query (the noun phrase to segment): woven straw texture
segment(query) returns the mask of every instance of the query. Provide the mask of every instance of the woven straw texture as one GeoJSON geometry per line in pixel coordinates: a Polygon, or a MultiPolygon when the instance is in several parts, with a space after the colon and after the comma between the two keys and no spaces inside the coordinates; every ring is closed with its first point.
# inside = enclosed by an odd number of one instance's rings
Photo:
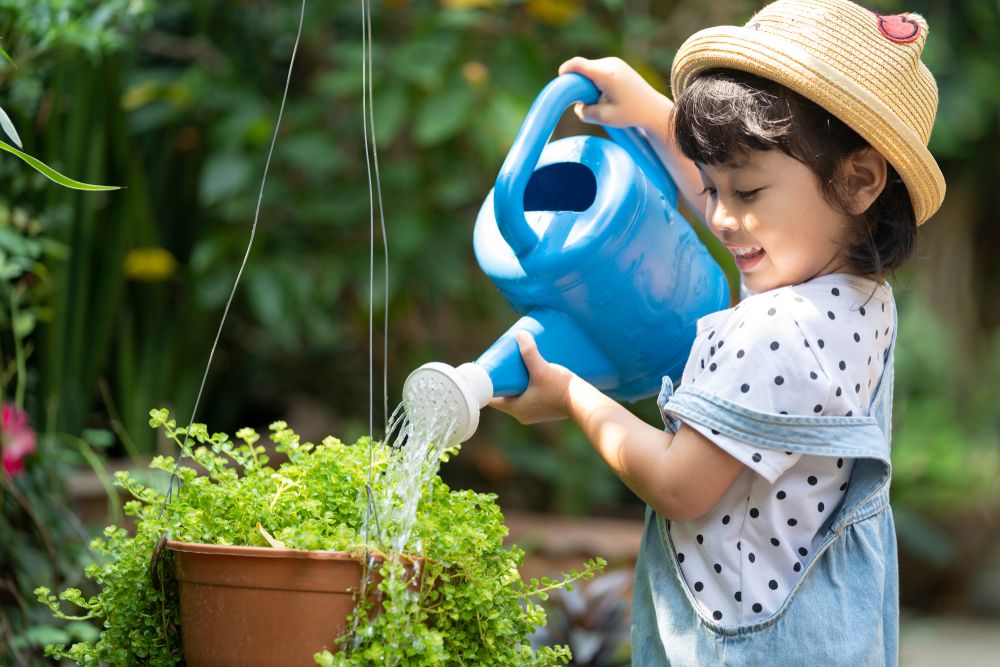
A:
{"type": "Polygon", "coordinates": [[[946,190],[943,175],[927,148],[937,108],[938,94],[933,76],[919,58],[928,34],[927,22],[917,14],[883,17],[846,0],[779,0],[761,9],[744,27],[724,26],[698,31],[683,44],[675,57],[670,80],[675,100],[696,74],[711,68],[727,68],[745,71],[779,82],[827,109],[861,135],[895,167],[910,193],[917,224],[923,224],[940,206],[946,190]]]}

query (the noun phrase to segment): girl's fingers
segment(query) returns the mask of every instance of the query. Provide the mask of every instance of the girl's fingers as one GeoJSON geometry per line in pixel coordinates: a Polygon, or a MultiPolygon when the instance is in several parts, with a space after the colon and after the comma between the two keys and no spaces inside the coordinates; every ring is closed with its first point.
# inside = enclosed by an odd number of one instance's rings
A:
{"type": "Polygon", "coordinates": [[[602,92],[606,86],[608,81],[608,77],[613,74],[608,64],[598,60],[590,60],[580,57],[574,57],[561,65],[558,71],[559,75],[563,75],[571,72],[580,74],[591,80],[602,92]]]}
{"type": "Polygon", "coordinates": [[[548,371],[550,365],[548,361],[542,356],[532,335],[524,331],[519,331],[515,333],[522,359],[529,373],[529,379],[537,376],[548,371]]]}
{"type": "Polygon", "coordinates": [[[614,58],[607,58],[596,60],[590,60],[580,57],[574,57],[562,64],[559,69],[559,75],[575,72],[588,77],[598,88],[602,92],[599,100],[593,104],[575,103],[574,108],[574,114],[583,122],[594,124],[615,125],[618,121],[617,117],[621,112],[616,103],[612,100],[608,90],[611,85],[616,71],[620,69],[618,61],[614,58]]]}
{"type": "Polygon", "coordinates": [[[525,331],[518,331],[515,334],[521,356],[529,372],[529,375],[545,362],[538,350],[537,345],[533,337],[525,331]]]}
{"type": "Polygon", "coordinates": [[[585,74],[588,69],[591,62],[587,59],[582,57],[573,57],[560,65],[558,72],[559,75],[574,72],[585,74]]]}
{"type": "Polygon", "coordinates": [[[490,400],[489,405],[494,408],[508,413],[510,406],[510,399],[506,397],[495,397],[490,400]]]}
{"type": "Polygon", "coordinates": [[[613,124],[615,109],[608,103],[604,102],[600,102],[590,105],[578,104],[575,110],[578,117],[583,121],[589,123],[608,125],[613,124]]]}
{"type": "Polygon", "coordinates": [[[558,71],[559,75],[571,72],[578,72],[590,76],[600,77],[612,74],[615,69],[620,67],[621,61],[615,57],[609,57],[592,60],[578,56],[570,59],[561,64],[558,71]]]}
{"type": "Polygon", "coordinates": [[[581,121],[589,123],[600,123],[598,117],[600,110],[597,104],[588,105],[581,102],[577,102],[574,107],[574,113],[581,121]]]}

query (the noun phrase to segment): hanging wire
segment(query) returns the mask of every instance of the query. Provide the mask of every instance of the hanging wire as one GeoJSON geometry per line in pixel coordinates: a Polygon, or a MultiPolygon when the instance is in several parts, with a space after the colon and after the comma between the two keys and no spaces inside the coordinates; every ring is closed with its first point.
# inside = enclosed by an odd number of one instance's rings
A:
{"type": "MultiPolygon", "coordinates": [[[[389,281],[390,277],[388,240],[383,207],[375,130],[373,96],[371,82],[369,81],[368,94],[371,126],[372,148],[374,159],[377,192],[383,248],[384,288],[383,303],[383,417],[385,425],[384,440],[388,441],[389,437],[388,433],[390,418],[388,407],[389,329],[389,281]]],[[[371,22],[370,0],[367,23],[368,41],[368,70],[372,71],[371,22]]]]}
{"type": "MultiPolygon", "coordinates": [[[[374,451],[374,302],[375,240],[374,201],[377,196],[383,254],[383,376],[382,380],[383,414],[383,440],[388,441],[389,422],[388,399],[389,280],[390,276],[387,231],[384,214],[374,117],[371,12],[371,0],[361,0],[362,12],[362,105],[366,166],[369,194],[370,216],[369,291],[369,462],[368,498],[373,499],[374,451]],[[373,171],[375,187],[373,192],[372,175],[373,171]]],[[[374,512],[374,506],[370,500],[370,511],[374,512]]],[[[367,517],[365,534],[367,539],[367,517]]]]}
{"type": "Polygon", "coordinates": [[[257,228],[265,185],[289,90],[291,77],[302,33],[306,4],[306,0],[302,0],[297,32],[290,60],[280,107],[266,161],[259,192],[249,242],[231,292],[227,301],[210,353],[181,448],[181,454],[175,462],[160,515],[172,499],[175,486],[179,494],[181,481],[178,475],[179,459],[187,454],[191,427],[194,423],[198,408],[218,343],[232,303],[252,248],[257,228]]]}
{"type": "Polygon", "coordinates": [[[363,12],[363,92],[362,103],[370,208],[369,301],[369,436],[374,437],[374,319],[374,252],[375,240],[374,207],[371,174],[375,174],[375,192],[377,196],[383,254],[384,283],[383,302],[383,414],[383,435],[388,425],[388,311],[389,287],[389,254],[379,169],[374,115],[371,19],[371,0],[362,0],[363,12]],[[368,141],[369,135],[371,139],[370,150],[368,141]]]}
{"type": "MultiPolygon", "coordinates": [[[[370,214],[369,283],[368,359],[369,391],[369,459],[368,480],[364,487],[366,508],[363,529],[364,558],[359,588],[362,596],[367,597],[372,583],[371,573],[375,565],[375,559],[371,552],[369,534],[373,521],[377,543],[382,543],[382,534],[374,488],[374,263],[375,226],[372,175],[374,170],[379,207],[384,254],[384,329],[383,416],[387,423],[384,437],[388,441],[388,280],[389,276],[388,259],[388,246],[384,219],[375,135],[372,91],[371,32],[371,8],[368,0],[361,0],[362,16],[362,110],[367,180],[368,185],[370,214]],[[372,139],[369,149],[369,131],[372,139]]],[[[353,647],[358,648],[360,639],[356,634],[358,618],[355,619],[352,631],[354,635],[353,647]]]]}
{"type": "Polygon", "coordinates": [[[373,322],[374,312],[374,245],[375,225],[372,180],[372,168],[368,126],[367,89],[369,85],[368,58],[367,54],[370,47],[368,43],[368,36],[366,28],[368,7],[366,0],[362,0],[362,104],[363,126],[367,179],[368,183],[370,216],[368,306],[368,385],[369,389],[368,416],[368,433],[370,446],[374,433],[374,386],[373,382],[374,366],[373,343],[374,326],[373,322]]]}
{"type": "MultiPolygon", "coordinates": [[[[370,233],[369,262],[368,363],[369,396],[368,413],[369,459],[368,480],[366,484],[366,512],[364,526],[364,542],[366,546],[365,571],[363,577],[367,580],[367,548],[370,543],[369,534],[371,522],[374,516],[378,540],[381,532],[376,512],[374,486],[374,288],[375,209],[372,173],[374,169],[377,178],[377,163],[373,169],[373,157],[377,162],[377,152],[374,149],[374,118],[370,108],[371,100],[371,56],[370,5],[368,0],[361,0],[362,18],[362,116],[370,216],[369,229],[370,233]],[[369,119],[371,123],[371,146],[369,146],[369,119]]],[[[381,195],[379,191],[379,202],[381,211],[381,195]]]]}

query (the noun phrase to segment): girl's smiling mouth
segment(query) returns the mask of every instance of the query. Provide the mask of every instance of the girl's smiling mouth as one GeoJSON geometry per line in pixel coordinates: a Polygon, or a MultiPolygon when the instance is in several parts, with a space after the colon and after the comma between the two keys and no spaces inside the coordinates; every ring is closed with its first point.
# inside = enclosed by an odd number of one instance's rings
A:
{"type": "Polygon", "coordinates": [[[733,254],[737,268],[741,271],[746,271],[750,269],[758,263],[760,259],[764,256],[765,252],[761,246],[726,246],[729,251],[733,254]]]}

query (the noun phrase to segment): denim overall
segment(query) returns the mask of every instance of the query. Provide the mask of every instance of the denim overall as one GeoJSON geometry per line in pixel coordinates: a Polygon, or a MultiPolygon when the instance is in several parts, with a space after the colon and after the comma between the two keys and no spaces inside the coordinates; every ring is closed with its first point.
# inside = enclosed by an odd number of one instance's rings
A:
{"type": "Polygon", "coordinates": [[[756,412],[694,387],[681,386],[675,393],[670,378],[665,378],[658,402],[668,429],[677,432],[678,418],[699,423],[756,446],[815,455],[856,459],[842,506],[821,529],[822,541],[789,595],[775,614],[759,622],[726,628],[701,613],[679,570],[665,520],[647,507],[645,528],[635,574],[633,598],[632,652],[633,666],[784,665],[829,666],[896,665],[898,657],[898,580],[895,529],[889,502],[891,418],[895,327],[886,362],[867,417],[793,416],[756,412]]]}

